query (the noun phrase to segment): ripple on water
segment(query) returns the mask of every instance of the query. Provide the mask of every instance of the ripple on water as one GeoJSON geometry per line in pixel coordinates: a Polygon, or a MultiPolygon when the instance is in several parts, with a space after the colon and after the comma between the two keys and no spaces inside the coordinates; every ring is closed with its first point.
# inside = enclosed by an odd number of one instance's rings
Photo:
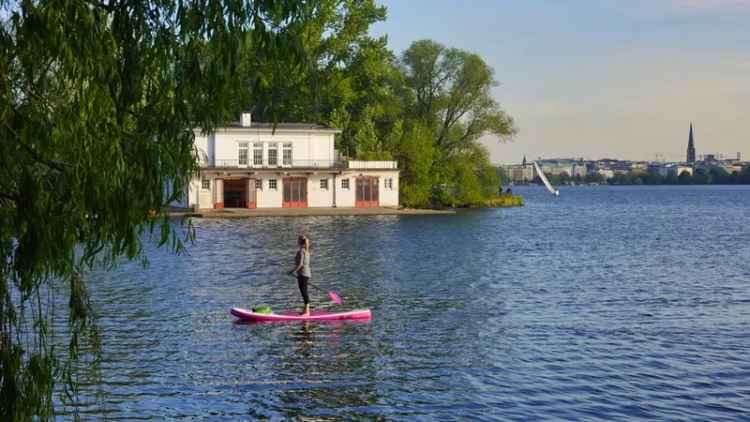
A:
{"type": "MultiPolygon", "coordinates": [[[[286,420],[304,417],[325,420],[635,420],[742,420],[750,413],[750,342],[747,335],[750,306],[750,189],[745,187],[609,188],[566,188],[556,200],[536,188],[518,189],[527,199],[523,209],[471,211],[455,216],[257,218],[249,220],[195,220],[197,240],[180,258],[160,250],[149,250],[149,268],[126,262],[114,271],[93,274],[90,284],[104,338],[98,377],[84,378],[79,410],[85,417],[120,419],[286,420]],[[303,232],[312,238],[314,281],[325,289],[340,292],[347,308],[371,307],[375,318],[369,323],[259,325],[234,323],[226,311],[233,306],[269,305],[278,310],[300,306],[295,280],[283,274],[291,265],[296,235],[303,232]]],[[[315,307],[333,307],[322,293],[312,290],[315,307]]]]}

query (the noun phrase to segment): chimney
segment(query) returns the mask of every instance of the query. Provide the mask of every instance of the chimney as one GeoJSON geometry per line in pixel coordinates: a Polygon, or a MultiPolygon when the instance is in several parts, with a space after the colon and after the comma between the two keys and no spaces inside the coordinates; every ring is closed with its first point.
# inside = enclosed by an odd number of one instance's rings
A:
{"type": "Polygon", "coordinates": [[[251,125],[251,113],[249,112],[243,112],[241,115],[240,122],[240,126],[243,127],[250,127],[251,125]]]}

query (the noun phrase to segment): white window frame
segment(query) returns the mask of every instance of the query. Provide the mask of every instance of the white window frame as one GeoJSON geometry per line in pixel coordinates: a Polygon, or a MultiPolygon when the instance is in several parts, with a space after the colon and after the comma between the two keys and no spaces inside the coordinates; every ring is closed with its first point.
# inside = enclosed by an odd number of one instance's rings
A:
{"type": "Polygon", "coordinates": [[[254,144],[253,142],[253,166],[262,166],[263,164],[263,143],[259,142],[255,142],[254,144]]]}
{"type": "Polygon", "coordinates": [[[320,181],[320,189],[323,190],[328,190],[328,178],[321,178],[320,181]]]}
{"type": "Polygon", "coordinates": [[[241,167],[247,167],[249,163],[249,149],[248,142],[242,142],[238,143],[238,166],[241,167]],[[245,155],[244,159],[244,163],[243,164],[242,154],[244,150],[245,155]]]}
{"type": "Polygon", "coordinates": [[[344,189],[348,190],[350,189],[350,185],[349,178],[345,178],[341,179],[341,188],[344,189]]]}
{"type": "Polygon", "coordinates": [[[210,179],[206,177],[202,177],[201,180],[201,189],[204,190],[210,190],[210,187],[211,183],[210,179]]]}
{"type": "Polygon", "coordinates": [[[268,182],[269,186],[269,190],[276,190],[278,189],[277,184],[277,179],[269,179],[268,182]]]}
{"type": "Polygon", "coordinates": [[[288,167],[292,166],[293,155],[292,151],[293,151],[292,143],[284,143],[282,149],[282,165],[288,167]]]}
{"type": "Polygon", "coordinates": [[[272,142],[274,143],[268,143],[267,154],[267,161],[269,166],[275,166],[273,167],[279,166],[279,162],[278,143],[272,142]],[[271,156],[272,150],[275,155],[273,162],[272,163],[271,156]]]}
{"type": "Polygon", "coordinates": [[[263,190],[263,180],[261,179],[255,179],[255,189],[258,190],[263,190]]]}
{"type": "Polygon", "coordinates": [[[393,190],[393,179],[391,178],[386,178],[384,182],[386,188],[390,190],[393,190]]]}

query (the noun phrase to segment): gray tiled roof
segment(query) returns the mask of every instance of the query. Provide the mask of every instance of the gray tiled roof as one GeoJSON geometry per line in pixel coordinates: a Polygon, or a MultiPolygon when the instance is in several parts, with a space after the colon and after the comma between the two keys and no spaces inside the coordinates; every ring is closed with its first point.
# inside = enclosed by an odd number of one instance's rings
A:
{"type": "MultiPolygon", "coordinates": [[[[310,123],[292,123],[280,122],[276,124],[276,130],[290,129],[293,130],[339,130],[325,125],[310,123]]],[[[247,129],[273,129],[274,125],[273,123],[265,122],[257,122],[253,121],[247,129]]],[[[230,122],[227,127],[238,128],[242,128],[239,122],[230,122]]]]}

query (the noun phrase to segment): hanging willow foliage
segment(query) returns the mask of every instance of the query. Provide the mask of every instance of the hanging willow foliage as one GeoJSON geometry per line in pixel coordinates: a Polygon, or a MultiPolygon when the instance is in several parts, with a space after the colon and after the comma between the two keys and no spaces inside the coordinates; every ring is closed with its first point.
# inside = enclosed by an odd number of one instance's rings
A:
{"type": "Polygon", "coordinates": [[[78,0],[0,1],[0,421],[54,418],[53,394],[56,382],[63,382],[64,402],[75,397],[76,386],[70,363],[79,358],[79,343],[84,340],[98,348],[84,276],[96,263],[141,257],[143,238],[151,237],[179,252],[184,238],[168,224],[165,214],[168,204],[182,193],[196,170],[192,127],[209,130],[235,114],[248,97],[239,77],[247,83],[248,69],[243,69],[239,55],[254,51],[293,62],[297,59],[297,41],[286,28],[294,24],[301,6],[298,1],[262,1],[78,0]],[[58,359],[53,347],[51,324],[54,313],[53,283],[68,290],[70,345],[66,358],[58,359]],[[148,218],[154,211],[163,218],[148,218]]]}

